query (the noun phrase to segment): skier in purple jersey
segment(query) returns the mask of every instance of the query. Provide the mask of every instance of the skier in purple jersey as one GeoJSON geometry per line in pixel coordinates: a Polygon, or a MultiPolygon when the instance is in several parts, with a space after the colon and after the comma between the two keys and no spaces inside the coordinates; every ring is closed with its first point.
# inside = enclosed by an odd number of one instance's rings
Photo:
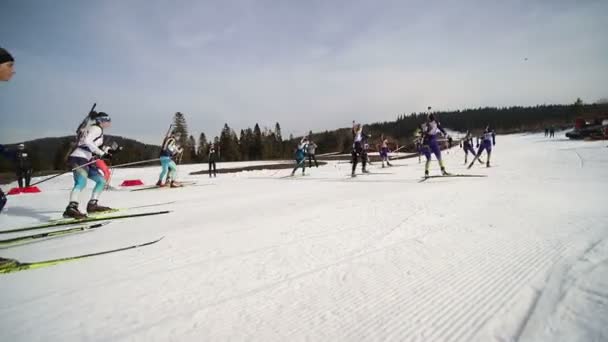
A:
{"type": "Polygon", "coordinates": [[[441,132],[442,134],[447,136],[446,132],[441,126],[439,122],[435,120],[434,114],[429,114],[428,119],[424,126],[423,134],[422,147],[421,149],[426,158],[425,171],[425,177],[429,177],[429,168],[431,160],[431,154],[435,154],[441,169],[442,175],[449,175],[445,169],[441,156],[441,150],[438,143],[437,139],[437,135],[441,132]]]}
{"type": "MultiPolygon", "coordinates": [[[[469,152],[471,153],[474,158],[476,155],[475,149],[474,149],[473,145],[473,140],[472,136],[468,130],[465,136],[461,142],[460,145],[463,149],[465,153],[465,159],[464,163],[466,166],[468,157],[469,152]]],[[[478,159],[479,162],[483,164],[483,160],[482,162],[481,159],[478,159]]]]}
{"type": "MultiPolygon", "coordinates": [[[[490,167],[490,159],[492,151],[492,146],[496,145],[495,144],[495,132],[488,125],[481,136],[477,138],[477,143],[479,144],[479,148],[476,155],[477,160],[480,157],[484,150],[487,151],[486,167],[490,167]]],[[[473,162],[468,166],[471,167],[473,162]]]]}
{"type": "Polygon", "coordinates": [[[388,153],[390,152],[388,145],[388,139],[383,139],[382,142],[380,149],[380,155],[382,163],[382,168],[386,167],[385,166],[384,164],[386,161],[387,166],[392,166],[392,164],[390,164],[389,159],[388,153]]]}

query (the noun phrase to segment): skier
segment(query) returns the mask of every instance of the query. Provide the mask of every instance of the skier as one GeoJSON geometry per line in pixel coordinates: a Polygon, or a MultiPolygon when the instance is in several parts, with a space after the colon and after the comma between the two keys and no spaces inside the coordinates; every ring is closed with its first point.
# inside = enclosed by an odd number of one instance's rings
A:
{"type": "Polygon", "coordinates": [[[448,143],[448,148],[451,149],[453,145],[453,138],[450,136],[447,137],[448,143]]]}
{"type": "Polygon", "coordinates": [[[490,160],[492,148],[495,144],[495,132],[491,129],[489,124],[485,129],[483,134],[477,138],[477,143],[479,147],[476,156],[473,161],[469,164],[468,168],[472,167],[476,159],[480,157],[484,150],[487,151],[486,167],[490,167],[490,160]]]}
{"type": "Polygon", "coordinates": [[[312,168],[312,161],[314,160],[315,165],[318,169],[318,163],[316,159],[316,148],[318,147],[313,141],[309,139],[308,141],[307,148],[307,156],[309,164],[309,168],[312,168]]]}
{"type": "Polygon", "coordinates": [[[217,171],[216,166],[217,154],[214,143],[212,143],[209,148],[208,161],[209,169],[208,173],[210,178],[212,177],[212,168],[213,170],[213,177],[217,177],[217,171]]]}
{"type": "MultiPolygon", "coordinates": [[[[0,80],[5,82],[10,80],[15,73],[14,70],[14,59],[8,51],[0,47],[0,80]]],[[[0,188],[0,213],[5,205],[7,201],[6,196],[0,188]]],[[[4,149],[0,144],[0,151],[4,149]]]]}
{"type": "Polygon", "coordinates": [[[552,125],[549,129],[549,137],[552,138],[554,137],[555,133],[555,127],[553,126],[552,125]]]}
{"type": "Polygon", "coordinates": [[[164,187],[168,184],[171,188],[183,186],[175,180],[177,169],[176,163],[174,162],[173,158],[182,153],[183,149],[177,145],[176,139],[173,133],[172,133],[164,139],[161,149],[160,158],[161,165],[162,169],[160,174],[159,179],[156,185],[160,187],[164,187]],[[168,181],[164,182],[165,176],[167,176],[167,180],[168,181]]]}
{"type": "Polygon", "coordinates": [[[429,177],[429,168],[431,160],[431,154],[435,154],[441,169],[442,175],[450,175],[445,169],[441,156],[441,151],[437,141],[437,136],[440,132],[447,136],[446,131],[441,127],[440,123],[435,120],[434,114],[429,114],[428,119],[426,123],[423,131],[422,144],[422,151],[425,155],[426,159],[425,169],[425,173],[424,177],[427,178],[429,177]]]}
{"type": "Polygon", "coordinates": [[[32,173],[32,165],[28,151],[25,149],[25,145],[23,143],[19,144],[16,152],[15,153],[15,168],[16,174],[18,181],[19,188],[29,187],[31,179],[32,173]]]}
{"type": "Polygon", "coordinates": [[[419,164],[421,163],[422,147],[422,138],[424,129],[424,125],[421,125],[416,131],[414,137],[415,135],[414,143],[415,149],[418,156],[419,164]]]}
{"type": "Polygon", "coordinates": [[[308,141],[307,137],[303,137],[297,147],[295,153],[295,158],[296,164],[293,170],[292,171],[291,176],[294,176],[296,171],[300,166],[302,169],[302,175],[305,175],[306,155],[308,141]]]}
{"type": "MultiPolygon", "coordinates": [[[[7,201],[7,198],[1,188],[0,191],[0,212],[1,212],[5,205],[7,201]]],[[[8,156],[3,145],[0,145],[0,156],[4,156],[3,155],[8,157],[8,156]]]]}
{"type": "MultiPolygon", "coordinates": [[[[96,119],[100,114],[106,114],[102,112],[98,113],[92,109],[82,122],[79,125],[76,131],[75,145],[77,145],[87,131],[92,125],[96,124],[96,119]]],[[[105,160],[100,158],[95,163],[96,168],[100,171],[106,182],[106,188],[109,188],[109,184],[111,176],[109,168],[105,160]]],[[[105,147],[111,149],[115,152],[119,152],[123,149],[117,145],[114,141],[110,147],[105,147]]]]}
{"type": "Polygon", "coordinates": [[[367,138],[372,137],[370,136],[364,136],[363,145],[363,149],[366,159],[368,165],[372,165],[372,164],[369,152],[370,150],[370,146],[367,138]]]}
{"type": "Polygon", "coordinates": [[[392,164],[390,164],[389,159],[388,153],[390,152],[388,145],[388,139],[383,139],[382,142],[380,149],[380,155],[382,163],[382,168],[386,167],[385,166],[384,164],[386,161],[387,166],[392,166],[392,164]]]}
{"type": "Polygon", "coordinates": [[[90,199],[87,205],[87,213],[95,213],[113,210],[108,207],[98,205],[98,200],[99,196],[104,189],[106,182],[104,178],[100,173],[99,169],[95,164],[98,159],[103,157],[110,158],[113,151],[108,147],[102,149],[103,141],[103,131],[111,126],[111,119],[106,113],[100,112],[95,116],[95,123],[82,132],[76,148],[68,157],[68,165],[73,169],[74,181],[74,186],[70,195],[70,201],[63,214],[65,218],[74,218],[79,219],[86,218],[86,214],[81,213],[78,208],[78,202],[81,191],[85,188],[87,182],[87,178],[92,179],[96,183],[90,199]]]}
{"type": "Polygon", "coordinates": [[[12,55],[6,50],[0,47],[0,81],[9,81],[15,73],[14,68],[14,59],[12,55]]]}
{"type": "Polygon", "coordinates": [[[351,176],[354,177],[356,176],[355,172],[358,161],[358,157],[361,160],[363,173],[370,173],[366,170],[367,156],[368,158],[366,151],[364,147],[368,137],[362,130],[362,124],[357,124],[353,120],[353,126],[352,130],[353,138],[353,148],[351,153],[352,159],[352,171],[351,176]]]}
{"type": "MultiPolygon", "coordinates": [[[[463,149],[465,153],[465,159],[464,163],[466,166],[468,157],[469,151],[472,155],[474,159],[476,155],[476,154],[475,150],[473,146],[473,140],[472,136],[468,130],[463,140],[460,143],[460,145],[463,149]]],[[[482,162],[478,157],[478,161],[483,164],[483,160],[482,162]]]]}

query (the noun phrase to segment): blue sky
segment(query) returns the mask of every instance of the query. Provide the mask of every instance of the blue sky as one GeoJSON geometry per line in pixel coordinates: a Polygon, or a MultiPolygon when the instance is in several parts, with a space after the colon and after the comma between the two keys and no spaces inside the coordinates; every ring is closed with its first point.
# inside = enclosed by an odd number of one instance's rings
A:
{"type": "Polygon", "coordinates": [[[393,120],[397,114],[423,111],[428,105],[438,110],[490,106],[526,105],[573,102],[578,97],[589,103],[608,96],[608,27],[605,22],[608,11],[608,1],[276,1],[159,1],[5,0],[0,11],[0,44],[15,55],[17,73],[11,82],[0,84],[0,142],[17,142],[37,137],[70,135],[92,104],[112,115],[114,125],[108,132],[158,144],[176,110],[185,113],[192,135],[217,135],[225,122],[238,131],[258,123],[263,127],[281,123],[284,136],[348,126],[353,119],[368,122],[393,120]]]}

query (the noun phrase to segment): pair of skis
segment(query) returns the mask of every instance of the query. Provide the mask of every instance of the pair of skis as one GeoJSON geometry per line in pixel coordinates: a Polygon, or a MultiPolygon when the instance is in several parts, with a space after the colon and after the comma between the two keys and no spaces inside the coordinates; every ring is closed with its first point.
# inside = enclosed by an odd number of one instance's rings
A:
{"type": "Polygon", "coordinates": [[[445,175],[441,175],[425,176],[418,182],[421,183],[431,178],[440,178],[459,177],[475,177],[473,178],[480,177],[487,177],[487,175],[466,174],[465,174],[449,174],[445,175]]]}
{"type": "MultiPolygon", "coordinates": [[[[162,237],[155,240],[135,245],[120,248],[64,258],[24,263],[13,259],[0,258],[0,273],[10,273],[25,270],[51,266],[66,262],[73,261],[95,256],[114,253],[126,250],[138,248],[154,244],[165,238],[162,237]]],[[[103,221],[109,221],[117,219],[159,215],[170,213],[170,211],[157,211],[155,212],[150,212],[134,214],[117,215],[94,217],[88,217],[84,219],[76,219],[57,221],[52,221],[47,223],[31,226],[0,231],[0,234],[16,233],[35,230],[45,229],[82,223],[87,223],[103,221]]],[[[9,246],[29,241],[50,237],[72,234],[102,227],[111,222],[102,222],[100,223],[86,224],[70,228],[31,235],[18,237],[10,239],[0,240],[0,246],[9,246]]]]}
{"type": "Polygon", "coordinates": [[[159,189],[173,189],[182,188],[186,186],[194,186],[198,184],[194,181],[190,181],[188,182],[184,182],[180,183],[180,186],[173,187],[167,186],[157,186],[159,185],[148,186],[136,189],[130,190],[131,192],[138,191],[152,190],[159,189]]]}

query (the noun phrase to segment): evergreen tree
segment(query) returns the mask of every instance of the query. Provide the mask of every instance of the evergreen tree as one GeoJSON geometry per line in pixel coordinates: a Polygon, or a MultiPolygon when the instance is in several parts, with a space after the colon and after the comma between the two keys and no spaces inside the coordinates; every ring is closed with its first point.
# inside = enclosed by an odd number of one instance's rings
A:
{"type": "Polygon", "coordinates": [[[186,146],[184,149],[184,153],[186,154],[184,157],[186,162],[192,163],[197,161],[196,143],[195,138],[191,135],[190,135],[186,146]]]}
{"type": "Polygon", "coordinates": [[[262,158],[263,149],[262,140],[262,133],[258,124],[256,123],[254,127],[253,134],[253,155],[251,159],[254,160],[258,160],[262,158]]]}
{"type": "Polygon", "coordinates": [[[189,136],[188,131],[186,120],[184,114],[180,112],[176,112],[174,116],[173,123],[173,133],[175,136],[178,144],[183,147],[187,146],[189,136]]]}
{"type": "Polygon", "coordinates": [[[249,150],[250,146],[245,130],[241,129],[239,139],[239,149],[241,157],[241,160],[249,160],[249,150]]]}
{"type": "Polygon", "coordinates": [[[274,133],[276,138],[279,143],[282,143],[282,136],[280,124],[277,121],[275,125],[275,129],[274,133]]]}

